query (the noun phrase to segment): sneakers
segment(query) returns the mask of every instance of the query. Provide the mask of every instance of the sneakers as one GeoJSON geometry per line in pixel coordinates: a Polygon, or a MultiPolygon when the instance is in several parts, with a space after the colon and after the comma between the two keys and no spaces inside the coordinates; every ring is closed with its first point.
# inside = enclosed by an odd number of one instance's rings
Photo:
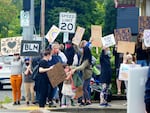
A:
{"type": "Polygon", "coordinates": [[[13,105],[17,105],[17,102],[14,102],[13,105]]]}
{"type": "Polygon", "coordinates": [[[84,106],[87,105],[83,102],[81,102],[79,106],[84,106]]]}
{"type": "Polygon", "coordinates": [[[52,102],[54,101],[50,101],[49,103],[49,107],[56,107],[56,105],[52,102]]]}
{"type": "Polygon", "coordinates": [[[85,105],[92,105],[90,104],[92,103],[89,102],[85,103],[85,105]]]}
{"type": "Polygon", "coordinates": [[[22,96],[21,101],[25,101],[25,96],[22,96]]]}
{"type": "Polygon", "coordinates": [[[61,105],[61,108],[66,108],[68,106],[64,105],[61,105]]]}
{"type": "Polygon", "coordinates": [[[18,101],[18,105],[20,105],[20,101],[18,101]]]}
{"type": "Polygon", "coordinates": [[[36,102],[32,102],[32,104],[36,104],[36,102]]]}
{"type": "Polygon", "coordinates": [[[71,100],[71,106],[75,106],[75,104],[72,98],[71,100]]]}
{"type": "Polygon", "coordinates": [[[103,107],[110,107],[111,105],[107,103],[101,103],[100,106],[103,107]]]}
{"type": "Polygon", "coordinates": [[[14,102],[13,105],[20,105],[20,101],[16,102],[14,102]]]}

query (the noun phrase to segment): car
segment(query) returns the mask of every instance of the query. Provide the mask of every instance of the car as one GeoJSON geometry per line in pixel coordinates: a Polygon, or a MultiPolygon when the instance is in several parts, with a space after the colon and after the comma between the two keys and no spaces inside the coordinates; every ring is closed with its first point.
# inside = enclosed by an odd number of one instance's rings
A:
{"type": "Polygon", "coordinates": [[[11,71],[11,64],[7,63],[10,62],[13,60],[13,56],[0,56],[0,89],[3,89],[3,86],[6,85],[10,85],[10,81],[11,71]]]}

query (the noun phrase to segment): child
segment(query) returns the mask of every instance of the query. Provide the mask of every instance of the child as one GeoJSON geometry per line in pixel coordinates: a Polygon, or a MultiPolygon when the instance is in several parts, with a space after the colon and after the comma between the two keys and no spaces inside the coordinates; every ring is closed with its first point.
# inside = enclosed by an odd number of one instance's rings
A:
{"type": "Polygon", "coordinates": [[[69,66],[65,66],[64,72],[65,71],[67,76],[65,81],[63,82],[62,93],[63,94],[62,99],[61,107],[66,107],[70,105],[71,105],[71,100],[74,95],[75,95],[72,88],[73,81],[72,78],[72,72],[70,67],[69,66]]]}
{"type": "MultiPolygon", "coordinates": [[[[126,64],[135,64],[134,58],[131,54],[127,52],[125,56],[124,54],[123,63],[126,64]]],[[[127,96],[128,86],[128,81],[124,81],[126,90],[126,94],[127,96]]],[[[127,103],[123,104],[126,105],[127,105],[127,103]]]]}

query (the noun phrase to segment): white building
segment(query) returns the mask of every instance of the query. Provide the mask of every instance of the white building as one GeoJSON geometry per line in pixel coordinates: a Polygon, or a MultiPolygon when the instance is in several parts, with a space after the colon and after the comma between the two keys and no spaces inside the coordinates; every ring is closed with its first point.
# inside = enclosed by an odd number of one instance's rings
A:
{"type": "Polygon", "coordinates": [[[140,9],[140,16],[150,16],[150,0],[136,0],[136,4],[140,9]]]}

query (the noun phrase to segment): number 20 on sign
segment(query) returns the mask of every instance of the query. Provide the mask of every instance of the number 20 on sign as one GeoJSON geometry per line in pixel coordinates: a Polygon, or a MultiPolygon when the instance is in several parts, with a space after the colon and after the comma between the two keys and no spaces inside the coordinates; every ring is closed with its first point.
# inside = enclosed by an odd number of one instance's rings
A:
{"type": "Polygon", "coordinates": [[[74,33],[75,31],[76,17],[76,13],[75,13],[61,12],[59,16],[59,30],[60,28],[62,33],[63,32],[74,33]]]}

